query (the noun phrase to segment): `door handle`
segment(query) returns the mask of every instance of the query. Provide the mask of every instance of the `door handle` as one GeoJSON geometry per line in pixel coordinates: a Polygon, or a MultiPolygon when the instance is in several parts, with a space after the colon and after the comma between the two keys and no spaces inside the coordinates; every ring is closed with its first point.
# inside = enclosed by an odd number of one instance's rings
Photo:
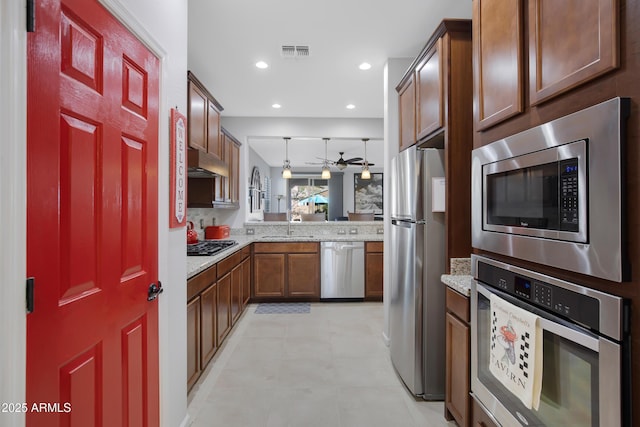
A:
{"type": "Polygon", "coordinates": [[[163,289],[160,281],[157,282],[159,283],[153,283],[149,286],[148,291],[148,295],[147,299],[148,301],[152,301],[156,299],[163,291],[165,289],[163,289]]]}

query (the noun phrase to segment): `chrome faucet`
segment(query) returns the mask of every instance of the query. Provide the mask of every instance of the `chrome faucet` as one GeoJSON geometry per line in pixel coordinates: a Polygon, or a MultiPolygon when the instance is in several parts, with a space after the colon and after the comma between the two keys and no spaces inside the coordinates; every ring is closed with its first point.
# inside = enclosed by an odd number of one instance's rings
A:
{"type": "Polygon", "coordinates": [[[291,211],[289,208],[287,211],[287,226],[288,224],[287,230],[287,234],[288,236],[292,234],[291,229],[291,211]]]}

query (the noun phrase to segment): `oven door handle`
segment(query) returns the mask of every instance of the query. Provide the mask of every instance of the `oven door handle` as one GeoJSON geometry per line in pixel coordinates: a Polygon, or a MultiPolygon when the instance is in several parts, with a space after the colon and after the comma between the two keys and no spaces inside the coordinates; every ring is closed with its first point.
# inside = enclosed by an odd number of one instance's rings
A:
{"type": "MultiPolygon", "coordinates": [[[[476,280],[474,280],[476,289],[478,293],[489,299],[491,294],[495,294],[509,303],[538,315],[540,328],[570,341],[596,352],[600,352],[600,340],[601,338],[587,330],[570,324],[566,321],[549,313],[546,313],[524,302],[515,300],[510,296],[496,290],[491,290],[484,286],[476,280]]],[[[472,309],[477,309],[477,307],[472,307],[472,309]]]]}

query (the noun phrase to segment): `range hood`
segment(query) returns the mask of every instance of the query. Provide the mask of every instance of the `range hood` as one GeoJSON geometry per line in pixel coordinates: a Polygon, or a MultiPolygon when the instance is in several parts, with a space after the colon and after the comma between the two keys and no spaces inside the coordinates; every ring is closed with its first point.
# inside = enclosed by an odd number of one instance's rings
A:
{"type": "Polygon", "coordinates": [[[229,168],[226,163],[215,156],[211,154],[197,149],[189,148],[188,151],[188,177],[205,178],[209,178],[217,176],[229,177],[229,168]]]}

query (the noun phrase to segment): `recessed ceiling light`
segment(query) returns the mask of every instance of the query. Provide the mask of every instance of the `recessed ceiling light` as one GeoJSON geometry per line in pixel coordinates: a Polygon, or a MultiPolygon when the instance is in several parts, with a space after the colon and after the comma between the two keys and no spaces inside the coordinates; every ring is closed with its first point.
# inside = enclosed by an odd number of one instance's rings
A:
{"type": "Polygon", "coordinates": [[[371,64],[367,63],[368,62],[364,62],[360,64],[359,67],[360,70],[367,70],[371,69],[371,64]]]}
{"type": "Polygon", "coordinates": [[[355,105],[353,104],[349,104],[345,106],[347,107],[345,108],[350,109],[355,109],[355,105]]]}
{"type": "Polygon", "coordinates": [[[260,61],[256,63],[255,66],[260,69],[264,69],[268,68],[268,64],[267,63],[263,61],[260,61]]]}
{"type": "Polygon", "coordinates": [[[281,105],[277,103],[273,103],[275,104],[272,104],[272,108],[277,109],[281,108],[281,105]]]}

